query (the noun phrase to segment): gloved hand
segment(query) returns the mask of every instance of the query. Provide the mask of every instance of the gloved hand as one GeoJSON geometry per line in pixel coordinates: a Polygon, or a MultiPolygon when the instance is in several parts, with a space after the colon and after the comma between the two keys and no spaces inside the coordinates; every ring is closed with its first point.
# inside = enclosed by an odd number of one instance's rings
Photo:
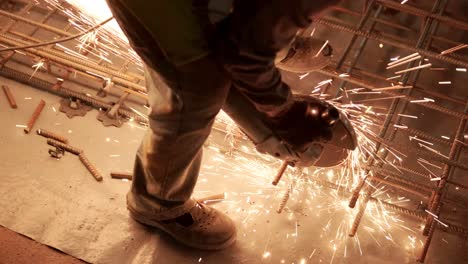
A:
{"type": "Polygon", "coordinates": [[[312,97],[298,96],[294,96],[294,102],[289,109],[269,119],[269,123],[275,134],[291,146],[293,150],[300,152],[306,150],[307,146],[315,142],[325,142],[331,140],[332,136],[331,129],[335,121],[339,119],[339,113],[337,109],[328,103],[312,97]]]}

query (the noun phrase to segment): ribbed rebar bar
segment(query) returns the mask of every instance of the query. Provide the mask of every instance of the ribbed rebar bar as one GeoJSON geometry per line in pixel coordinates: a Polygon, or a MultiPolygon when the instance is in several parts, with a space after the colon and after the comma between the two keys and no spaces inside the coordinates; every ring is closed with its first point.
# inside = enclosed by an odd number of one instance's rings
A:
{"type": "Polygon", "coordinates": [[[133,173],[119,172],[111,172],[110,174],[111,178],[116,179],[121,179],[132,180],[133,178],[133,173]]]}
{"type": "Polygon", "coordinates": [[[37,134],[46,138],[48,138],[56,140],[61,142],[65,144],[68,144],[68,139],[63,136],[57,134],[53,132],[43,129],[37,129],[36,132],[37,134]]]}
{"type": "Polygon", "coordinates": [[[427,18],[431,18],[437,20],[446,24],[452,26],[459,28],[459,29],[468,30],[468,23],[463,21],[457,20],[449,16],[446,16],[439,14],[432,13],[407,4],[402,5],[402,3],[389,0],[375,0],[379,3],[389,8],[401,11],[421,17],[427,18]]]}
{"type": "Polygon", "coordinates": [[[447,228],[449,231],[461,234],[466,235],[468,236],[468,229],[466,227],[462,227],[454,224],[449,223],[447,228]]]}
{"type": "MultiPolygon", "coordinates": [[[[115,83],[118,83],[136,90],[140,92],[146,92],[146,88],[142,86],[137,84],[134,80],[125,74],[109,68],[97,64],[93,62],[84,60],[73,56],[69,56],[59,51],[44,47],[38,48],[31,48],[26,50],[25,52],[33,54],[37,56],[51,60],[71,68],[85,72],[89,71],[98,73],[103,76],[112,76],[115,83]]],[[[0,42],[4,43],[11,46],[19,46],[29,44],[25,41],[13,38],[9,36],[4,34],[0,34],[0,42]]]]}
{"type": "MultiPolygon", "coordinates": [[[[433,192],[431,196],[432,201],[430,201],[429,206],[429,210],[433,212],[437,216],[439,216],[441,208],[442,191],[444,190],[446,184],[451,172],[453,168],[447,165],[444,165],[441,180],[438,185],[438,190],[433,192]]],[[[435,231],[435,223],[432,217],[428,216],[425,227],[424,226],[423,234],[428,234],[426,239],[420,256],[418,260],[421,262],[424,262],[426,256],[435,231]]],[[[454,142],[451,147],[449,155],[449,159],[455,159],[457,154],[458,144],[456,144],[456,140],[463,140],[463,134],[467,124],[467,119],[461,119],[456,134],[454,142]]],[[[467,113],[468,111],[468,104],[467,102],[464,112],[467,113]]]]}
{"type": "MultiPolygon", "coordinates": [[[[435,224],[431,224],[429,228],[429,234],[426,238],[422,248],[420,256],[418,258],[418,262],[423,263],[424,263],[425,259],[426,256],[434,233],[436,226],[435,224]]],[[[431,215],[430,217],[432,217],[431,215]]]]}
{"type": "Polygon", "coordinates": [[[278,184],[286,170],[290,164],[290,162],[284,161],[283,161],[273,181],[272,180],[272,185],[276,186],[278,184]]]}
{"type": "Polygon", "coordinates": [[[462,60],[447,56],[445,56],[435,52],[413,47],[401,42],[387,38],[375,33],[361,31],[354,28],[343,25],[340,25],[331,21],[324,19],[318,19],[313,22],[327,26],[332,29],[347,32],[363,37],[377,41],[399,48],[414,52],[417,52],[424,56],[437,60],[446,62],[463,67],[468,68],[468,62],[462,60]]]}
{"type": "Polygon", "coordinates": [[[367,207],[369,201],[372,193],[373,191],[372,187],[368,186],[365,187],[367,188],[364,192],[359,204],[359,208],[357,214],[356,214],[352,225],[349,234],[350,237],[354,237],[360,224],[367,207]]]}
{"type": "MultiPolygon", "coordinates": [[[[358,61],[362,54],[366,45],[369,39],[365,38],[361,40],[361,41],[352,61],[351,62],[349,67],[347,71],[348,74],[351,74],[358,61]]],[[[365,23],[365,22],[369,16],[368,14],[372,9],[373,3],[374,5],[374,0],[369,3],[368,9],[365,15],[361,19],[360,23],[358,25],[357,30],[361,30],[365,23]]],[[[337,97],[345,86],[347,82],[346,80],[342,80],[339,86],[338,92],[337,97]]],[[[373,18],[377,19],[379,16],[383,8],[382,6],[378,6],[373,18]]],[[[373,20],[367,31],[369,33],[373,31],[376,25],[376,20],[373,20]]],[[[337,65],[337,69],[344,63],[345,56],[343,56],[337,65]]],[[[350,45],[354,44],[358,36],[357,35],[353,35],[350,45]]]]}
{"type": "MultiPolygon", "coordinates": [[[[403,151],[407,153],[412,153],[424,158],[439,162],[465,170],[468,170],[468,164],[461,162],[454,161],[448,157],[448,158],[440,155],[432,154],[430,153],[432,152],[424,152],[420,150],[413,148],[410,147],[406,145],[397,143],[383,139],[379,137],[372,137],[372,139],[382,144],[387,147],[390,147],[401,152],[403,151]]],[[[465,121],[466,123],[466,119],[464,119],[465,121]]]]}
{"type": "Polygon", "coordinates": [[[277,213],[280,214],[284,209],[290,197],[291,189],[289,186],[285,191],[282,198],[281,202],[277,210],[277,213]]]}
{"type": "Polygon", "coordinates": [[[102,181],[103,179],[102,175],[99,172],[96,168],[89,160],[84,154],[83,152],[78,155],[80,160],[82,163],[96,180],[97,181],[102,181]]]}
{"type": "Polygon", "coordinates": [[[372,198],[371,196],[370,201],[380,204],[388,209],[410,216],[415,217],[421,220],[424,220],[426,215],[425,213],[412,210],[406,208],[387,202],[383,201],[373,197],[372,198]]]}
{"type": "Polygon", "coordinates": [[[47,142],[47,144],[64,150],[73,154],[78,155],[84,152],[82,150],[78,148],[67,144],[56,140],[54,139],[48,139],[47,142]]]}
{"type": "MultiPolygon", "coordinates": [[[[352,76],[347,77],[341,76],[333,68],[329,67],[324,67],[326,68],[316,71],[328,76],[336,78],[341,79],[367,89],[375,89],[380,88],[362,79],[358,79],[352,76]]],[[[426,108],[434,110],[452,116],[459,118],[463,118],[467,119],[468,115],[465,115],[462,113],[448,109],[444,107],[429,102],[427,103],[416,103],[419,105],[426,108]]],[[[401,100],[410,101],[416,100],[420,99],[410,96],[400,97],[401,100]]],[[[395,93],[390,91],[381,91],[382,94],[393,96],[397,96],[402,94],[395,93]]]]}
{"type": "MultiPolygon", "coordinates": [[[[373,189],[368,186],[366,191],[359,207],[359,211],[356,215],[350,231],[350,236],[354,236],[360,223],[364,213],[366,209],[367,203],[373,191],[373,189]]],[[[390,124],[391,116],[395,112],[400,101],[400,95],[398,99],[392,100],[391,106],[389,108],[388,112],[391,115],[386,117],[382,128],[377,138],[381,140],[376,143],[376,155],[381,147],[382,142],[386,134],[390,124]]],[[[420,36],[416,45],[416,49],[420,49],[432,28],[432,20],[428,19],[420,36]]],[[[445,0],[436,0],[432,8],[431,12],[434,13],[439,9],[439,13],[443,11],[445,7],[445,0]],[[439,7],[444,6],[441,8],[439,7]]],[[[406,85],[409,75],[405,73],[402,78],[402,85],[406,85]]],[[[397,95],[406,94],[410,95],[411,90],[407,91],[404,91],[397,95]]],[[[364,37],[374,35],[370,30],[364,37]]],[[[372,159],[370,162],[370,166],[373,166],[376,160],[372,159]]],[[[388,150],[381,154],[385,158],[388,153],[388,150]]],[[[369,177],[370,184],[368,185],[372,185],[373,177],[369,177]]],[[[359,29],[352,33],[360,32],[363,33],[359,29]]],[[[412,63],[411,64],[407,67],[411,67],[412,63]]],[[[390,136],[393,137],[394,133],[390,136]]]]}
{"type": "MultiPolygon", "coordinates": [[[[63,87],[59,90],[53,90],[52,88],[54,84],[38,78],[36,77],[31,77],[27,74],[13,69],[8,67],[2,67],[0,70],[0,75],[13,80],[44,90],[48,91],[52,93],[66,98],[71,97],[78,99],[82,102],[84,102],[96,108],[110,109],[112,106],[111,104],[98,99],[94,98],[82,93],[77,92],[63,87]]],[[[131,111],[125,109],[119,108],[118,113],[122,116],[132,118],[139,123],[148,124],[148,119],[131,111]]]]}
{"type": "Polygon", "coordinates": [[[6,98],[9,103],[11,108],[16,109],[17,107],[17,105],[13,95],[9,87],[5,85],[2,85],[2,88],[4,92],[6,98]]]}
{"type": "Polygon", "coordinates": [[[45,105],[45,101],[41,99],[35,110],[29,120],[25,129],[24,127],[24,132],[27,134],[31,131],[34,125],[37,121],[45,105]]]}
{"type": "Polygon", "coordinates": [[[400,182],[399,183],[387,180],[384,176],[375,175],[373,178],[374,181],[385,184],[386,185],[397,189],[409,193],[416,195],[424,199],[429,199],[429,193],[419,189],[421,188],[415,188],[414,186],[410,186],[404,183],[400,182]]]}

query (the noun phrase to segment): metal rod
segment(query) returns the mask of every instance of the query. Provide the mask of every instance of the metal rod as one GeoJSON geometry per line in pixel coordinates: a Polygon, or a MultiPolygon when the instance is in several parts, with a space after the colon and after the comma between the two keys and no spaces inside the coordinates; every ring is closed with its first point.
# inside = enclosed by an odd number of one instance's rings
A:
{"type": "Polygon", "coordinates": [[[10,52],[4,57],[0,60],[0,67],[1,69],[4,65],[5,64],[12,58],[15,53],[15,51],[12,51],[10,52]]]}
{"type": "Polygon", "coordinates": [[[437,60],[450,63],[456,65],[463,67],[468,68],[468,62],[466,61],[455,58],[442,55],[438,53],[419,48],[412,47],[407,44],[406,43],[391,39],[375,33],[370,33],[366,32],[350,27],[344,25],[340,25],[331,21],[321,18],[313,21],[316,23],[321,24],[329,27],[333,29],[351,33],[359,36],[378,41],[399,48],[409,50],[407,51],[417,52],[427,57],[437,60]]]}
{"type": "MultiPolygon", "coordinates": [[[[364,195],[363,199],[360,204],[359,211],[356,215],[350,231],[350,236],[354,236],[359,226],[367,206],[367,203],[373,191],[371,187],[373,180],[372,176],[369,180],[371,183],[367,186],[367,190],[364,195]]],[[[378,154],[384,137],[387,132],[391,118],[391,115],[395,112],[400,101],[399,99],[394,99],[392,103],[388,112],[392,114],[385,118],[384,124],[380,132],[378,138],[382,141],[378,141],[376,145],[376,154],[378,154]]],[[[418,49],[423,45],[424,41],[427,37],[427,35],[432,27],[432,22],[429,18],[422,33],[420,36],[416,45],[416,49],[418,49]]],[[[437,0],[434,4],[432,9],[432,13],[436,12],[441,4],[441,0],[437,0]]],[[[405,73],[402,78],[402,85],[405,86],[409,76],[405,73]]],[[[411,89],[407,90],[403,90],[400,94],[411,93],[411,89]]],[[[375,159],[371,159],[370,166],[374,165],[375,159]]],[[[382,154],[385,158],[388,152],[386,151],[382,154]]],[[[413,62],[412,61],[408,67],[412,67],[413,62]]],[[[370,32],[366,35],[372,35],[372,32],[370,32]]],[[[443,8],[440,9],[443,10],[443,8]]]]}
{"type": "Polygon", "coordinates": [[[9,103],[11,108],[16,109],[17,107],[16,101],[15,100],[13,96],[9,87],[5,85],[2,85],[2,88],[7,99],[9,103]]]}
{"type": "Polygon", "coordinates": [[[415,187],[410,187],[406,186],[403,184],[390,181],[387,180],[382,177],[375,176],[374,178],[373,176],[373,180],[384,184],[403,191],[422,197],[424,199],[429,199],[429,193],[420,191],[414,188],[415,187]]]}
{"type": "MultiPolygon", "coordinates": [[[[359,47],[357,51],[356,52],[347,72],[349,75],[352,72],[364,50],[367,44],[368,40],[367,38],[364,38],[359,45],[359,47]]],[[[338,92],[337,97],[347,83],[346,80],[342,80],[341,84],[339,86],[338,92]]],[[[382,6],[378,6],[377,10],[374,16],[374,18],[378,18],[382,10],[382,6]]],[[[376,21],[374,19],[371,24],[369,29],[368,30],[369,33],[373,31],[376,25],[376,21]]],[[[363,25],[360,23],[358,26],[358,30],[361,30],[363,25]]],[[[357,38],[357,35],[353,35],[353,40],[352,38],[353,43],[357,38]]],[[[337,64],[339,65],[343,63],[344,61],[344,56],[341,61],[337,64]]],[[[369,7],[369,9],[371,9],[374,1],[373,0],[369,7]]]]}
{"type": "Polygon", "coordinates": [[[225,193],[222,193],[218,194],[212,195],[198,199],[197,198],[197,202],[206,204],[210,203],[219,202],[226,199],[226,195],[225,193]]]}
{"type": "Polygon", "coordinates": [[[413,153],[419,156],[420,157],[443,163],[452,166],[459,168],[463,170],[468,170],[468,164],[461,162],[453,161],[452,159],[445,157],[429,153],[424,152],[410,147],[406,145],[393,142],[393,141],[381,139],[380,137],[372,137],[372,139],[385,146],[390,147],[399,151],[403,151],[407,153],[413,153]]]}
{"type": "Polygon", "coordinates": [[[291,186],[289,186],[286,190],[284,194],[283,195],[281,202],[277,210],[277,213],[280,214],[284,209],[286,205],[288,200],[289,200],[291,191],[291,186]]]}
{"type": "Polygon", "coordinates": [[[38,105],[30,118],[29,122],[28,122],[27,126],[24,130],[24,131],[27,135],[31,130],[39,117],[45,105],[45,101],[41,99],[40,103],[38,105]]]}
{"type": "Polygon", "coordinates": [[[111,178],[116,179],[121,179],[132,180],[133,178],[133,173],[119,172],[111,172],[110,174],[111,178]]]}
{"type": "Polygon", "coordinates": [[[278,184],[287,168],[292,163],[285,161],[283,161],[283,162],[277,173],[277,174],[272,182],[272,185],[276,186],[278,184]]]}
{"type": "MultiPolygon", "coordinates": [[[[349,82],[357,85],[364,88],[372,90],[373,89],[380,88],[364,80],[355,78],[351,76],[347,77],[341,77],[339,73],[338,73],[330,67],[326,67],[326,68],[316,71],[328,76],[340,79],[345,79],[349,82]]],[[[468,118],[468,115],[455,111],[446,108],[432,103],[420,103],[419,105],[429,109],[435,110],[442,113],[459,118],[468,118]]],[[[405,97],[400,98],[400,100],[408,101],[417,100],[418,98],[406,95],[405,97]]],[[[382,94],[386,94],[392,96],[397,96],[401,94],[390,91],[382,91],[382,94]]]]}
{"type": "MultiPolygon", "coordinates": [[[[113,106],[111,104],[95,98],[90,97],[85,94],[80,93],[63,87],[58,91],[51,89],[54,84],[35,77],[31,77],[27,74],[13,69],[8,67],[2,67],[0,70],[0,75],[10,79],[15,80],[21,83],[27,84],[37,88],[42,89],[66,98],[70,98],[70,97],[78,99],[82,102],[86,102],[87,104],[92,106],[98,109],[100,108],[105,109],[109,109],[113,106]]],[[[119,108],[118,113],[123,116],[131,118],[140,123],[146,124],[148,123],[148,119],[141,116],[125,109],[119,108]]]]}
{"type": "MultiPolygon", "coordinates": [[[[414,30],[413,29],[406,26],[391,22],[391,21],[386,20],[378,18],[370,18],[370,19],[375,21],[380,24],[386,25],[394,28],[397,29],[409,32],[409,33],[414,34],[418,33],[418,31],[414,30]]],[[[361,16],[361,13],[340,6],[336,6],[331,9],[341,12],[355,16],[361,16]]],[[[453,40],[451,40],[441,36],[431,36],[431,39],[447,43],[454,45],[457,45],[464,44],[453,40]]],[[[331,20],[340,21],[334,17],[328,17],[328,15],[326,18],[331,20]]],[[[426,13],[428,11],[422,10],[426,13]]]]}
{"type": "Polygon", "coordinates": [[[415,217],[421,220],[425,219],[425,214],[424,214],[421,212],[416,211],[405,208],[382,200],[376,199],[378,198],[371,197],[369,201],[374,202],[387,208],[388,209],[410,216],[415,217]]]}
{"type": "MultiPolygon", "coordinates": [[[[31,10],[32,7],[34,7],[34,3],[31,2],[26,5],[19,11],[17,16],[21,17],[21,15],[24,15],[31,10]]],[[[5,33],[15,24],[16,20],[12,18],[12,20],[7,23],[4,27],[2,27],[0,32],[3,33],[5,33]]],[[[5,12],[5,13],[10,14],[9,12],[5,12]]],[[[3,10],[2,12],[4,12],[3,10]]]]}
{"type": "Polygon", "coordinates": [[[368,185],[366,186],[367,190],[364,191],[364,194],[359,205],[359,209],[357,214],[356,215],[350,230],[349,235],[350,237],[354,237],[356,233],[361,221],[367,207],[367,205],[373,191],[372,187],[368,185]]]}
{"type": "Polygon", "coordinates": [[[433,12],[429,12],[425,10],[420,9],[407,4],[402,5],[400,2],[396,2],[391,0],[375,0],[379,3],[389,8],[405,12],[414,15],[426,18],[430,18],[444,23],[448,25],[456,27],[463,30],[468,30],[468,23],[463,21],[457,20],[449,16],[444,16],[440,14],[436,14],[433,12]]]}
{"type": "Polygon", "coordinates": [[[89,160],[84,154],[82,151],[78,156],[83,165],[86,167],[91,174],[96,180],[97,181],[102,181],[103,179],[102,175],[100,174],[96,168],[89,160]]]}
{"type": "MultiPolygon", "coordinates": [[[[2,10],[0,10],[0,15],[3,16],[7,17],[16,21],[20,21],[43,29],[54,33],[63,36],[69,36],[73,35],[68,32],[59,29],[46,24],[41,23],[27,18],[24,16],[19,15],[15,14],[2,10]]],[[[7,33],[5,32],[7,31],[3,32],[1,33],[7,33]]],[[[7,30],[9,29],[8,27],[7,30]]]]}
{"type": "MultiPolygon", "coordinates": [[[[450,97],[445,94],[439,93],[440,92],[430,91],[427,87],[423,87],[414,83],[412,85],[412,89],[432,96],[441,99],[447,100],[454,103],[459,105],[464,106],[465,102],[464,100],[459,99],[450,97]]],[[[369,72],[356,68],[352,71],[359,74],[362,79],[370,79],[367,77],[371,77],[377,80],[389,83],[390,84],[394,84],[395,82],[383,76],[369,72]]]]}
{"type": "Polygon", "coordinates": [[[115,103],[107,113],[108,116],[114,118],[115,118],[117,113],[124,101],[128,98],[129,94],[130,93],[124,93],[119,99],[117,103],[115,103]]]}
{"type": "Polygon", "coordinates": [[[78,155],[84,152],[83,151],[83,150],[59,141],[54,139],[48,139],[47,142],[47,144],[55,147],[60,148],[73,154],[78,155]]]}
{"type": "MultiPolygon", "coordinates": [[[[95,72],[103,76],[113,76],[113,81],[133,89],[140,92],[146,92],[146,88],[142,86],[137,84],[132,78],[127,75],[122,73],[103,66],[98,65],[95,63],[90,61],[86,61],[82,59],[64,54],[58,51],[49,48],[41,47],[39,48],[32,48],[25,51],[25,52],[33,54],[40,57],[46,58],[71,68],[85,72],[88,71],[95,72]]],[[[17,39],[12,38],[9,36],[4,34],[0,34],[0,41],[7,44],[7,45],[16,46],[28,44],[27,42],[17,39]]]]}
{"type": "MultiPolygon", "coordinates": [[[[429,204],[430,205],[429,210],[434,213],[438,216],[441,208],[441,204],[442,192],[448,180],[451,169],[451,167],[447,165],[444,165],[441,180],[438,185],[438,190],[433,192],[431,197],[432,199],[429,204]]],[[[419,258],[419,261],[423,262],[427,254],[428,249],[432,240],[433,234],[435,230],[435,223],[433,220],[432,216],[428,216],[425,227],[422,234],[427,234],[427,238],[425,241],[423,249],[419,258]]],[[[457,153],[458,144],[455,144],[456,140],[463,140],[463,132],[467,124],[466,118],[460,121],[459,126],[457,130],[455,138],[450,150],[449,157],[450,159],[454,159],[457,153]]],[[[465,107],[465,113],[468,112],[468,102],[465,107]]]]}
{"type": "Polygon", "coordinates": [[[46,138],[48,138],[61,142],[65,144],[68,144],[68,139],[62,136],[50,131],[42,129],[37,129],[36,132],[37,134],[46,138]]]}
{"type": "MultiPolygon", "coordinates": [[[[357,39],[357,35],[353,35],[353,36],[343,52],[343,54],[340,59],[337,63],[336,68],[337,70],[341,68],[344,62],[352,48],[352,47],[357,39]]],[[[358,25],[357,24],[357,29],[361,30],[364,26],[367,21],[368,20],[371,13],[374,0],[372,0],[367,7],[367,9],[363,16],[362,16],[358,25]]],[[[358,56],[356,56],[355,59],[356,61],[358,56]]]]}

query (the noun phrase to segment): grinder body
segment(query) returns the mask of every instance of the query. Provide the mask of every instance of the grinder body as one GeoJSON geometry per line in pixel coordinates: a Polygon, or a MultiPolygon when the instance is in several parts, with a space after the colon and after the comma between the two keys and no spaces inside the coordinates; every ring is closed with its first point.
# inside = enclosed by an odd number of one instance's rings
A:
{"type": "Polygon", "coordinates": [[[356,135],[352,126],[345,114],[340,112],[332,105],[311,96],[300,96],[300,99],[310,103],[311,106],[320,104],[325,106],[321,112],[315,114],[324,119],[324,123],[329,126],[332,135],[330,140],[324,141],[310,142],[305,149],[296,150],[289,144],[280,138],[274,130],[268,123],[267,118],[262,112],[258,111],[252,103],[237,89],[231,88],[225,103],[223,109],[237,124],[240,128],[255,145],[257,150],[262,153],[270,155],[286,162],[300,166],[330,167],[338,165],[346,159],[350,150],[355,149],[357,142],[356,135]]]}

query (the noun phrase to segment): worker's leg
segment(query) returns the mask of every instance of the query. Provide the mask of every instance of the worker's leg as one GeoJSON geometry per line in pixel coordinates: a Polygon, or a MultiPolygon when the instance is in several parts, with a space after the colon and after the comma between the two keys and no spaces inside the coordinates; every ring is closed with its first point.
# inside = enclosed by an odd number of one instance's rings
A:
{"type": "Polygon", "coordinates": [[[174,218],[188,211],[195,204],[190,198],[194,187],[196,183],[201,161],[203,144],[210,132],[213,121],[223,104],[226,97],[228,82],[223,78],[224,74],[209,56],[177,69],[180,78],[177,89],[170,88],[160,81],[158,73],[148,67],[145,74],[152,107],[152,111],[150,115],[150,127],[137,153],[135,167],[135,177],[131,191],[128,196],[129,205],[139,210],[146,211],[150,210],[162,219],[174,218]]]}
{"type": "Polygon", "coordinates": [[[146,134],[136,156],[133,182],[131,190],[127,196],[127,204],[131,216],[138,222],[161,229],[183,244],[200,249],[222,249],[232,244],[236,237],[236,229],[231,219],[221,212],[190,199],[192,192],[197,180],[202,154],[202,146],[208,135],[215,117],[224,103],[230,84],[226,74],[221,66],[217,64],[207,48],[207,40],[204,36],[204,20],[194,15],[191,1],[181,0],[156,0],[152,1],[138,0],[108,0],[114,15],[130,40],[131,45],[148,66],[145,73],[150,104],[152,109],[149,117],[151,129],[146,134]]]}
{"type": "Polygon", "coordinates": [[[202,146],[210,131],[214,119],[225,101],[229,85],[229,81],[221,66],[216,63],[203,43],[202,29],[197,28],[197,18],[190,21],[187,4],[191,1],[129,1],[111,0],[110,4],[114,14],[129,38],[132,45],[148,66],[145,73],[150,105],[151,103],[150,127],[137,153],[132,188],[128,196],[128,207],[142,214],[151,214],[152,219],[166,220],[181,216],[196,204],[190,198],[198,176],[202,154],[202,146]],[[178,9],[174,17],[167,13],[174,8],[178,9]],[[141,7],[146,7],[152,12],[158,10],[157,14],[150,13],[141,7]],[[172,31],[170,36],[165,34],[164,30],[172,31]],[[193,41],[185,44],[191,46],[184,48],[184,41],[193,41]],[[166,19],[162,22],[156,23],[156,19],[166,19]],[[182,18],[177,16],[178,12],[182,12],[182,18]],[[168,8],[166,13],[161,8],[168,8]]]}

